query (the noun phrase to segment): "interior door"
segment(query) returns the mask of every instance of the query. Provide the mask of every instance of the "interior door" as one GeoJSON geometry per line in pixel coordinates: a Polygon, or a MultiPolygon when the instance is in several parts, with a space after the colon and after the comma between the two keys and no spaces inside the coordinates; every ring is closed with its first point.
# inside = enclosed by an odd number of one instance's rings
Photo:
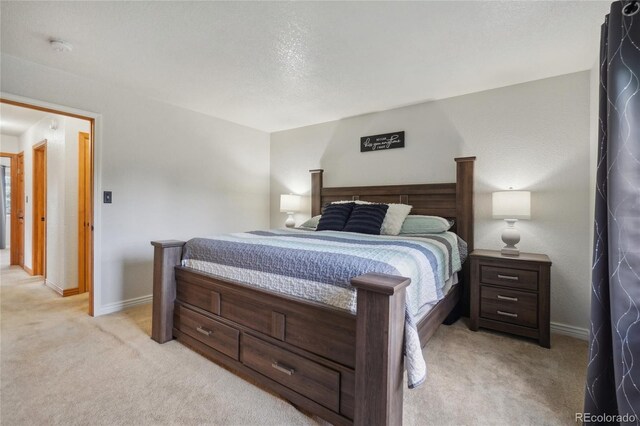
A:
{"type": "Polygon", "coordinates": [[[32,258],[33,264],[32,270],[34,275],[41,275],[45,276],[46,266],[46,141],[45,141],[34,146],[33,153],[33,198],[32,202],[33,208],[33,254],[32,258]]]}
{"type": "Polygon", "coordinates": [[[78,223],[79,228],[78,261],[79,270],[78,277],[78,281],[79,292],[82,293],[91,290],[93,273],[92,262],[93,257],[92,252],[93,244],[92,237],[93,233],[92,190],[92,145],[89,133],[79,132],[79,195],[78,204],[79,208],[78,223]]]}
{"type": "Polygon", "coordinates": [[[24,267],[24,236],[25,200],[24,177],[24,152],[22,152],[17,155],[16,168],[16,177],[15,182],[12,182],[12,191],[15,191],[15,197],[16,209],[17,225],[15,239],[15,250],[17,262],[16,262],[19,266],[24,267]]]}

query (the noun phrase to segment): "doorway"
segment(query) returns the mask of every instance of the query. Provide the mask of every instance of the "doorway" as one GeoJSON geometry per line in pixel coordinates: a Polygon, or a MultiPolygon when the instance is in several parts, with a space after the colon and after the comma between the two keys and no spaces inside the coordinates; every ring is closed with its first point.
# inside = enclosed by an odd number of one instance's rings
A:
{"type": "Polygon", "coordinates": [[[47,163],[46,156],[47,141],[44,140],[33,147],[33,191],[32,196],[33,216],[32,269],[34,275],[43,275],[46,279],[46,214],[47,204],[46,200],[47,184],[47,163]]]}
{"type": "Polygon", "coordinates": [[[10,166],[8,174],[10,185],[7,185],[8,200],[5,202],[9,206],[6,223],[9,230],[9,237],[7,241],[10,253],[10,265],[17,265],[24,268],[24,217],[25,213],[24,174],[24,153],[12,153],[0,152],[0,157],[9,159],[10,166]]]}
{"type": "MultiPolygon", "coordinates": [[[[32,145],[16,156],[16,170],[24,172],[15,178],[22,190],[22,197],[16,197],[15,237],[23,239],[22,245],[19,241],[12,243],[16,248],[15,264],[21,264],[24,270],[33,275],[49,275],[44,283],[64,297],[88,291],[88,314],[94,316],[94,292],[100,281],[94,275],[94,255],[99,257],[99,250],[95,251],[94,246],[100,235],[94,235],[94,192],[96,116],[60,106],[54,106],[34,100],[0,98],[0,107],[5,108],[18,108],[28,111],[48,114],[53,116],[37,128],[47,132],[52,131],[49,156],[47,165],[47,141],[32,145]],[[70,199],[63,221],[63,236],[57,231],[54,236],[56,240],[71,237],[67,232],[79,232],[70,239],[78,242],[77,253],[72,245],[68,255],[76,257],[78,264],[76,268],[60,268],[60,259],[70,259],[64,251],[46,253],[47,237],[47,225],[58,230],[59,221],[53,225],[47,217],[47,166],[49,167],[50,191],[59,190],[61,179],[77,187],[79,192],[71,191],[65,192],[64,202],[70,199]],[[74,174],[52,175],[61,159],[61,146],[68,147],[66,158],[79,155],[74,166],[84,167],[80,177],[79,167],[74,181],[74,174]],[[47,263],[55,264],[55,270],[50,270],[51,274],[47,274],[47,263]],[[59,271],[75,270],[79,272],[78,276],[59,271]],[[63,133],[55,133],[59,126],[65,126],[63,133]],[[65,141],[60,145],[60,134],[65,141]],[[23,246],[22,255],[17,251],[23,246]],[[78,213],[72,216],[72,210],[78,213]],[[76,207],[73,197],[78,202],[76,207]],[[30,262],[33,269],[28,268],[30,262]]],[[[51,210],[49,219],[58,218],[60,212],[51,210]]],[[[56,243],[50,238],[49,245],[56,243]]],[[[40,138],[50,139],[48,135],[40,138]]]]}

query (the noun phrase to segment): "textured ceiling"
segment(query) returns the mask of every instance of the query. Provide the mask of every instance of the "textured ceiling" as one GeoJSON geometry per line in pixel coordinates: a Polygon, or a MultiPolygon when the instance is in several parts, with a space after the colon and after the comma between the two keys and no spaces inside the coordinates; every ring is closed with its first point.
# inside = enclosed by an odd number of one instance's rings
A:
{"type": "Polygon", "coordinates": [[[2,103],[0,105],[0,133],[5,135],[20,136],[28,129],[34,125],[49,114],[41,111],[19,107],[2,103]]]}
{"type": "Polygon", "coordinates": [[[166,102],[267,131],[283,130],[424,101],[449,97],[589,69],[595,63],[598,53],[599,28],[610,2],[296,2],[1,2],[1,52],[93,79],[97,79],[166,102]],[[73,43],[74,51],[66,54],[51,51],[46,40],[55,36],[73,43]]]}

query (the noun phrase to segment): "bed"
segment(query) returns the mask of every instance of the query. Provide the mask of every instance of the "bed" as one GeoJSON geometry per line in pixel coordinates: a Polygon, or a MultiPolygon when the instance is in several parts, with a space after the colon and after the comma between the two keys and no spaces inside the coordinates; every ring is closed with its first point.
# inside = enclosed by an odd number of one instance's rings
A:
{"type": "MultiPolygon", "coordinates": [[[[468,262],[464,262],[457,273],[445,274],[437,285],[438,297],[425,298],[414,306],[406,303],[410,280],[400,274],[409,269],[376,267],[364,262],[353,276],[346,275],[346,284],[335,290],[322,288],[312,297],[292,291],[284,291],[269,285],[258,286],[236,269],[233,250],[251,240],[258,247],[277,247],[277,256],[270,251],[261,258],[258,251],[248,253],[261,266],[269,256],[282,260],[278,267],[287,269],[287,276],[296,276],[296,268],[315,261],[294,256],[284,248],[298,244],[326,245],[335,251],[337,243],[361,244],[368,249],[382,239],[392,252],[401,244],[418,252],[434,242],[401,242],[396,238],[379,238],[293,230],[236,234],[214,244],[208,239],[191,240],[188,245],[181,241],[154,241],[154,284],[152,338],[161,344],[174,338],[219,364],[279,394],[294,404],[335,424],[381,425],[402,423],[403,376],[405,368],[404,351],[410,339],[404,335],[414,328],[418,347],[423,346],[444,320],[451,322],[468,309],[468,262]],[[231,254],[212,266],[205,263],[207,250],[231,254]]],[[[467,252],[473,251],[473,166],[475,157],[456,158],[456,183],[324,188],[322,170],[311,170],[313,216],[319,214],[323,206],[334,201],[353,200],[414,205],[411,214],[436,215],[455,220],[453,232],[466,242],[467,252]]],[[[412,366],[411,352],[407,350],[407,365],[412,366]]],[[[382,248],[376,260],[385,254],[382,248]]]]}

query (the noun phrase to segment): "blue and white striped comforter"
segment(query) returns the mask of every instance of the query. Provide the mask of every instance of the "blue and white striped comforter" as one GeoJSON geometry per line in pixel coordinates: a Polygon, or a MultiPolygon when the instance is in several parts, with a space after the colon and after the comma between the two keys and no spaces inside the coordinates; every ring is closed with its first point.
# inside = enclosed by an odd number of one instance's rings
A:
{"type": "Polygon", "coordinates": [[[304,230],[280,229],[276,230],[229,234],[208,238],[196,238],[186,242],[181,265],[221,277],[227,280],[323,303],[356,313],[356,291],[350,284],[350,278],[370,272],[386,273],[411,278],[411,283],[407,289],[405,339],[405,355],[410,388],[420,385],[426,377],[426,368],[416,327],[413,319],[420,309],[443,298],[445,282],[456,272],[461,269],[461,258],[457,235],[450,232],[417,237],[395,236],[375,236],[356,233],[329,231],[312,232],[304,230]]]}

